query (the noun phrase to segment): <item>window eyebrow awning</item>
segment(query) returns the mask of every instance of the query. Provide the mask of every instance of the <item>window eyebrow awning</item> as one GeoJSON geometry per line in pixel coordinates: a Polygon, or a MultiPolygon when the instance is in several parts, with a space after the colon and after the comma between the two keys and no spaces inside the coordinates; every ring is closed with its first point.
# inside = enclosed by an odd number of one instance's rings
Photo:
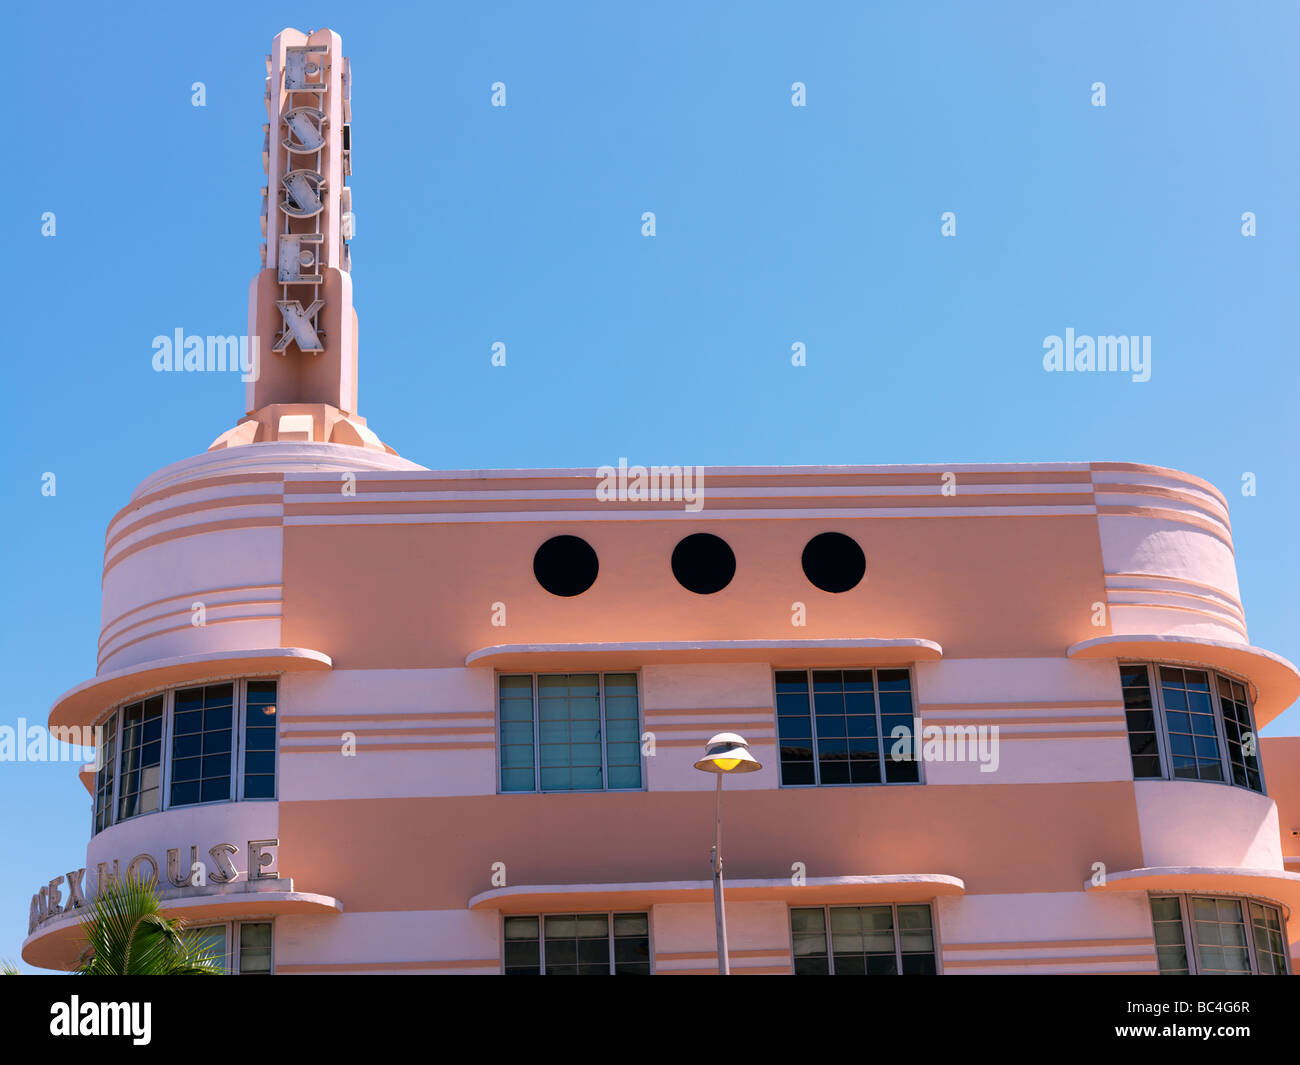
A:
{"type": "Polygon", "coordinates": [[[109,709],[134,697],[174,686],[240,676],[254,676],[299,671],[324,671],[332,668],[332,659],[323,652],[307,648],[257,648],[212,652],[147,661],[122,669],[101,674],[65,692],[52,705],[48,719],[49,727],[90,726],[109,709]]]}
{"type": "Polygon", "coordinates": [[[1281,904],[1288,912],[1288,917],[1300,907],[1300,874],[1268,869],[1221,867],[1170,866],[1141,868],[1107,873],[1105,884],[1084,883],[1088,893],[1153,892],[1232,895],[1256,898],[1281,904]]]}
{"type": "Polygon", "coordinates": [[[941,660],[943,649],[937,642],[919,637],[892,638],[681,641],[532,644],[502,644],[477,649],[466,656],[466,666],[489,666],[501,669],[534,669],[561,666],[567,669],[591,669],[643,664],[757,662],[800,668],[817,666],[852,667],[941,660]]]}
{"type": "MultiPolygon", "coordinates": [[[[237,882],[203,889],[163,889],[158,892],[162,914],[166,918],[183,918],[188,926],[253,918],[272,918],[285,915],[335,915],[342,912],[342,903],[335,897],[296,890],[292,878],[237,882]]],[[[82,926],[94,901],[92,896],[85,907],[56,917],[40,925],[22,943],[21,956],[28,964],[42,968],[66,970],[74,969],[86,942],[82,926]]]]}
{"type": "Polygon", "coordinates": [[[1094,638],[1071,645],[1066,654],[1071,659],[1128,659],[1183,664],[1219,670],[1246,679],[1251,684],[1255,726],[1261,728],[1286,710],[1300,695],[1300,671],[1288,660],[1272,652],[1250,645],[1190,636],[1159,634],[1121,634],[1094,638]]]}
{"type": "MultiPolygon", "coordinates": [[[[939,897],[965,894],[965,883],[959,878],[945,874],[921,873],[824,877],[808,877],[804,883],[796,886],[789,877],[774,879],[738,879],[725,881],[725,897],[729,902],[772,900],[786,901],[793,905],[866,904],[877,902],[924,902],[939,897]]],[[[472,897],[467,904],[470,910],[493,910],[505,913],[525,913],[644,908],[657,904],[704,902],[712,901],[712,880],[514,886],[487,890],[472,897]]]]}

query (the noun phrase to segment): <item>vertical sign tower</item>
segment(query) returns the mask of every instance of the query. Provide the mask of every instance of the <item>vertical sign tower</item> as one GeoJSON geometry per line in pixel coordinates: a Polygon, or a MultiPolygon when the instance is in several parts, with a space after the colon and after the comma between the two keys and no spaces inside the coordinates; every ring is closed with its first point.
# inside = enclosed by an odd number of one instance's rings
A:
{"type": "Polygon", "coordinates": [[[309,33],[287,28],[275,36],[267,63],[265,101],[268,118],[261,155],[268,180],[262,196],[262,265],[249,290],[249,343],[257,358],[256,370],[246,387],[246,415],[238,426],[219,437],[211,449],[278,440],[332,442],[389,451],[357,414],[358,325],[353,303],[349,241],[354,230],[350,188],[344,183],[351,172],[351,72],[339,35],[326,28],[309,33]]]}

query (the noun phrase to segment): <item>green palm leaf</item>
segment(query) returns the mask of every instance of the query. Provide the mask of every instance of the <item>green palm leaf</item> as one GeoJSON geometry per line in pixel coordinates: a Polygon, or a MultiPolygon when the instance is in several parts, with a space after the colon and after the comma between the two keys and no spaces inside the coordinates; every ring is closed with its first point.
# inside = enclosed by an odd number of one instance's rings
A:
{"type": "Polygon", "coordinates": [[[224,973],[223,959],[197,936],[185,930],[184,921],[163,916],[153,880],[128,879],[110,882],[93,900],[88,916],[80,924],[88,944],[76,971],[84,975],[208,975],[224,973]]]}

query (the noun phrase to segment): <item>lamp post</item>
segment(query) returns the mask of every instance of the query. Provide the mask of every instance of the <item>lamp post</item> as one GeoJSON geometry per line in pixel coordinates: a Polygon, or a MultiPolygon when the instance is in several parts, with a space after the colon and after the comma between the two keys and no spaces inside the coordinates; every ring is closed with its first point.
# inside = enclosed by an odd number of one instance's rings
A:
{"type": "Polygon", "coordinates": [[[719,975],[729,975],[729,967],[723,894],[720,808],[723,776],[732,773],[752,772],[762,768],[761,764],[750,754],[747,743],[740,735],[733,733],[722,733],[714,736],[707,742],[704,757],[694,763],[695,769],[716,774],[715,805],[715,837],[712,853],[713,880],[718,966],[719,975]]]}

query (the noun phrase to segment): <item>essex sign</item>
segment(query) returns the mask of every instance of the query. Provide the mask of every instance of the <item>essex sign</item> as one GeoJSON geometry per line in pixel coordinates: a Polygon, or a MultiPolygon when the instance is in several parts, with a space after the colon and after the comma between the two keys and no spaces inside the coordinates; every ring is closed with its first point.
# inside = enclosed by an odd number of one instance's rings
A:
{"type": "Polygon", "coordinates": [[[268,60],[265,99],[269,123],[264,127],[263,162],[268,184],[262,189],[262,270],[251,286],[249,335],[260,337],[261,350],[275,353],[259,382],[249,382],[247,407],[251,411],[275,404],[311,402],[328,404],[348,412],[355,412],[355,316],[352,308],[349,245],[354,229],[350,190],[344,181],[351,172],[350,117],[351,74],[338,35],[324,29],[308,35],[287,29],[275,37],[268,60]]]}
{"type": "MultiPolygon", "coordinates": [[[[239,875],[233,861],[240,849],[234,844],[223,842],[209,847],[208,854],[212,863],[211,872],[205,862],[199,860],[197,844],[189,846],[188,863],[182,864],[180,848],[167,849],[165,857],[166,879],[172,886],[182,889],[207,887],[210,882],[217,885],[236,882],[239,875]]],[[[85,908],[88,904],[83,885],[86,869],[82,868],[52,879],[32,897],[29,915],[29,935],[48,920],[85,908]],[[68,893],[65,901],[62,890],[65,886],[68,893]]],[[[279,846],[279,840],[274,838],[247,841],[247,880],[276,879],[276,857],[270,850],[279,846]]],[[[126,866],[125,879],[157,884],[161,867],[152,854],[143,851],[131,858],[126,866]]],[[[121,859],[116,860],[97,863],[95,895],[109,883],[122,880],[121,859]]]]}

